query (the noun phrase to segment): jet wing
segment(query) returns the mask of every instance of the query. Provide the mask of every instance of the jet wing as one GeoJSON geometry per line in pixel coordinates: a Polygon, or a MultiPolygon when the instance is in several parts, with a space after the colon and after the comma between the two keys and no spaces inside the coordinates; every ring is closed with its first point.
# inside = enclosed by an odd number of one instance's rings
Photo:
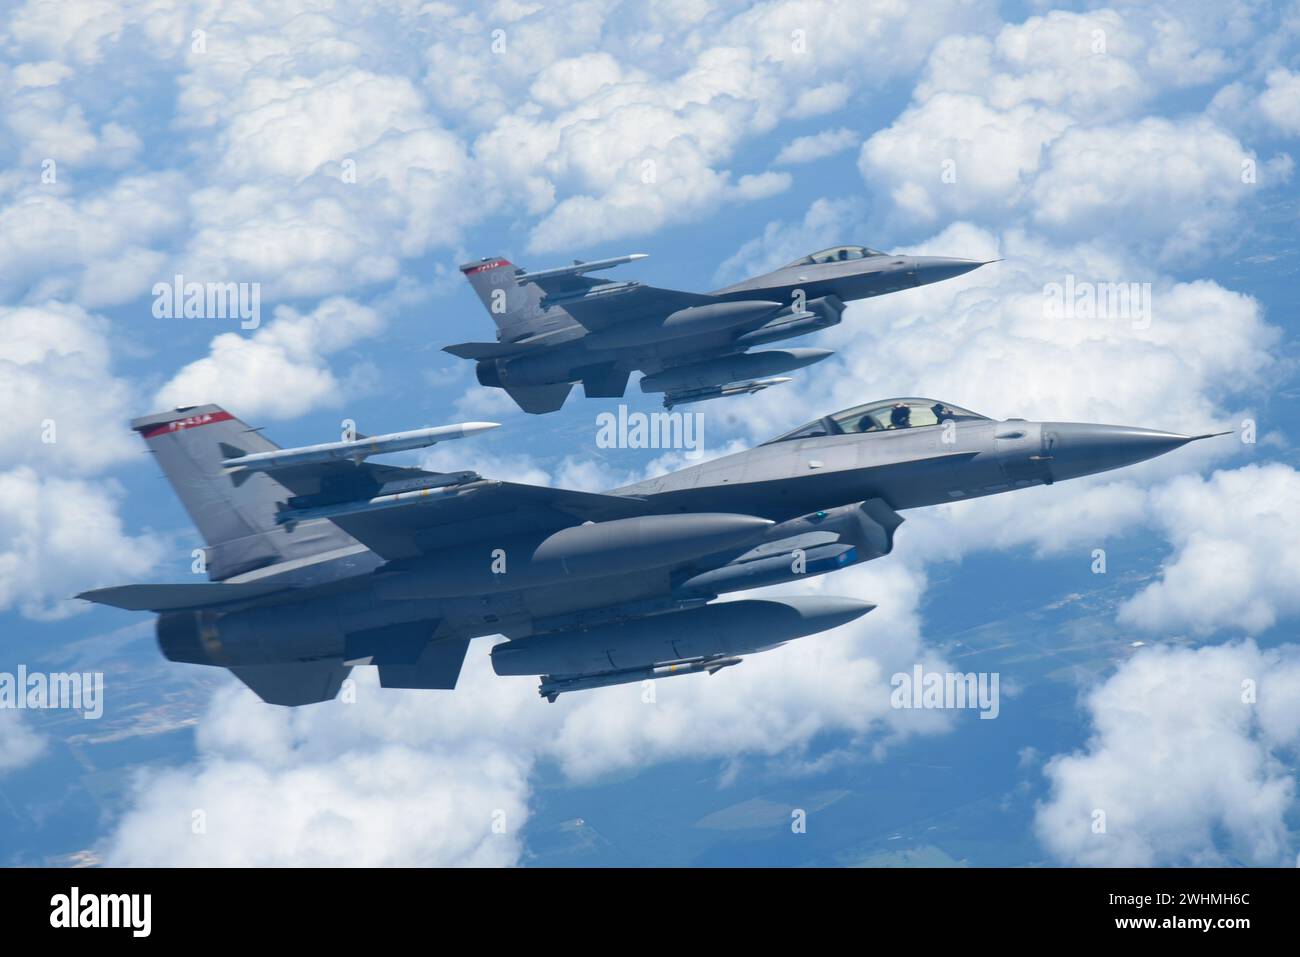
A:
{"type": "Polygon", "coordinates": [[[572,318],[590,331],[596,331],[614,326],[642,321],[656,322],[681,309],[708,304],[718,300],[710,295],[638,285],[615,294],[601,295],[598,290],[582,297],[563,302],[563,308],[572,318]]]}
{"type": "Polygon", "coordinates": [[[441,494],[411,498],[401,505],[331,517],[332,522],[387,560],[407,558],[468,542],[504,538],[526,532],[556,530],[589,521],[600,521],[643,514],[649,509],[645,500],[637,497],[608,495],[500,481],[481,480],[450,488],[441,494]]]}
{"type": "Polygon", "coordinates": [[[643,514],[646,510],[645,500],[633,496],[609,495],[484,479],[472,472],[446,473],[343,460],[279,468],[267,474],[295,495],[285,506],[309,517],[326,518],[385,559],[408,558],[464,542],[537,530],[554,530],[580,523],[643,514]]]}

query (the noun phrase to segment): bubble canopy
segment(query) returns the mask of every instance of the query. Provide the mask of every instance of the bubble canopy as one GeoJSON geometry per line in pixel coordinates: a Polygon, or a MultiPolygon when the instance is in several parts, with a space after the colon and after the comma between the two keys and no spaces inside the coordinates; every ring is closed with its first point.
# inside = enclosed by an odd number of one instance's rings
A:
{"type": "Polygon", "coordinates": [[[912,397],[888,399],[855,407],[814,420],[765,444],[801,438],[930,427],[949,421],[987,420],[987,417],[939,400],[912,397]]]}
{"type": "Polygon", "coordinates": [[[844,245],[825,249],[811,254],[793,262],[784,268],[791,268],[797,266],[823,264],[848,261],[887,256],[888,254],[862,246],[844,245]]]}

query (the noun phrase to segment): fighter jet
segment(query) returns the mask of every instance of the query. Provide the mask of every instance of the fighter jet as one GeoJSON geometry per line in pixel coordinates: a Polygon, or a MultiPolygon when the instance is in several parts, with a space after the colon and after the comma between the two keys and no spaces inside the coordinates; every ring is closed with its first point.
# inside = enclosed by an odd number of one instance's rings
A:
{"type": "Polygon", "coordinates": [[[95,589],[77,597],[121,608],[156,612],[160,650],[169,660],[228,668],[268,703],[293,706],[332,699],[354,665],[376,666],[383,688],[454,689],[471,638],[503,634],[490,656],[497,675],[539,675],[541,696],[727,668],[749,655],[853,621],[876,606],[857,597],[803,596],[716,602],[720,595],[797,581],[889,555],[904,510],[1042,485],[1138,463],[1204,437],[1118,426],[991,419],[944,402],[905,397],[868,404],[817,419],[761,446],[602,494],[483,478],[472,470],[443,473],[367,462],[371,455],[481,433],[493,423],[471,423],[283,450],[218,406],[191,407],[137,419],[131,426],[145,441],[206,541],[208,582],[129,585],[95,589]]]}
{"type": "Polygon", "coordinates": [[[497,342],[465,342],[443,349],[454,356],[475,361],[478,381],[484,386],[504,389],[525,412],[542,414],[560,409],[575,382],[582,381],[587,397],[622,397],[631,371],[642,370],[641,391],[662,394],[665,407],[758,391],[789,380],[778,375],[819,362],[833,354],[826,349],[788,348],[751,352],[752,347],[802,336],[840,323],[846,302],[891,293],[962,275],[987,263],[962,259],[892,255],[861,246],[837,246],[808,255],[779,269],[710,293],[694,293],[590,277],[586,274],[646,258],[645,254],[634,254],[528,273],[499,256],[460,266],[497,326],[497,342]]]}

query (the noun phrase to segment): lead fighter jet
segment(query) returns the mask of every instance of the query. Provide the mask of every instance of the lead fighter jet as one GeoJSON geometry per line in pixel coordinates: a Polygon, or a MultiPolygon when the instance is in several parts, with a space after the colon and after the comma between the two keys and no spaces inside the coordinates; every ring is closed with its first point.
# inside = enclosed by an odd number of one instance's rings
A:
{"type": "Polygon", "coordinates": [[[622,397],[631,371],[642,370],[641,391],[664,394],[664,406],[755,392],[789,380],[778,375],[818,362],[834,354],[825,349],[789,348],[749,352],[752,347],[805,335],[839,323],[847,301],[887,294],[961,275],[986,263],[961,259],[892,255],[860,246],[837,246],[814,253],[774,271],[710,293],[694,293],[592,278],[586,274],[645,258],[640,253],[529,273],[498,257],[460,266],[499,329],[496,342],[469,342],[445,347],[444,352],[476,362],[477,380],[484,386],[505,389],[524,411],[537,414],[559,410],[576,381],[582,381],[587,397],[622,397]]]}
{"type": "Polygon", "coordinates": [[[471,435],[494,424],[470,423],[285,450],[217,406],[190,407],[133,421],[206,541],[209,582],[125,585],[88,591],[81,598],[126,609],[156,611],[160,649],[169,660],[227,667],[268,703],[298,705],[332,699],[354,665],[376,665],[383,688],[453,689],[471,638],[499,634],[509,638],[491,651],[497,675],[541,675],[540,694],[552,701],[563,692],[725,668],[753,653],[854,620],[876,606],[853,597],[807,596],[712,602],[720,595],[822,574],[890,554],[902,510],[1044,484],[1130,465],[1204,437],[1105,425],[993,420],[946,403],[911,398],[872,403],[818,419],[761,446],[602,494],[485,479],[471,471],[438,473],[366,462],[370,455],[471,435]]]}

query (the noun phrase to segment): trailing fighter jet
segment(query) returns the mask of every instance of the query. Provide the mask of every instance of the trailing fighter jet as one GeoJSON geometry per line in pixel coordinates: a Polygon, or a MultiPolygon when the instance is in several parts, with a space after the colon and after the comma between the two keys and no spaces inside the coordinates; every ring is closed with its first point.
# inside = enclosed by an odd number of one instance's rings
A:
{"type": "Polygon", "coordinates": [[[789,380],[778,375],[820,361],[833,354],[825,349],[799,348],[748,352],[751,347],[798,337],[839,323],[847,301],[882,295],[962,275],[987,263],[961,259],[892,255],[860,246],[837,246],[814,253],[774,271],[710,293],[694,293],[587,277],[589,273],[646,258],[641,253],[527,273],[499,256],[460,266],[499,329],[496,342],[470,342],[445,347],[444,352],[475,361],[478,381],[484,386],[505,389],[524,411],[539,414],[557,410],[565,403],[574,382],[582,381],[587,397],[622,397],[631,371],[642,370],[641,391],[662,394],[665,406],[755,392],[789,380]]]}
{"type": "Polygon", "coordinates": [[[714,601],[719,595],[799,580],[889,555],[903,510],[1045,484],[1134,464],[1206,437],[1114,426],[993,419],[935,400],[908,398],[871,403],[815,420],[756,448],[602,494],[487,479],[471,471],[442,473],[370,463],[367,456],[475,434],[494,424],[473,423],[283,450],[216,405],[180,409],[133,421],[207,543],[208,582],[129,585],[96,589],[78,597],[120,608],[158,612],[158,643],[169,660],[227,667],[268,703],[298,705],[332,699],[354,665],[376,665],[383,688],[453,689],[472,637],[501,634],[491,656],[497,675],[539,675],[541,696],[730,667],[748,655],[852,621],[876,606],[857,598],[820,596],[714,601]]]}

